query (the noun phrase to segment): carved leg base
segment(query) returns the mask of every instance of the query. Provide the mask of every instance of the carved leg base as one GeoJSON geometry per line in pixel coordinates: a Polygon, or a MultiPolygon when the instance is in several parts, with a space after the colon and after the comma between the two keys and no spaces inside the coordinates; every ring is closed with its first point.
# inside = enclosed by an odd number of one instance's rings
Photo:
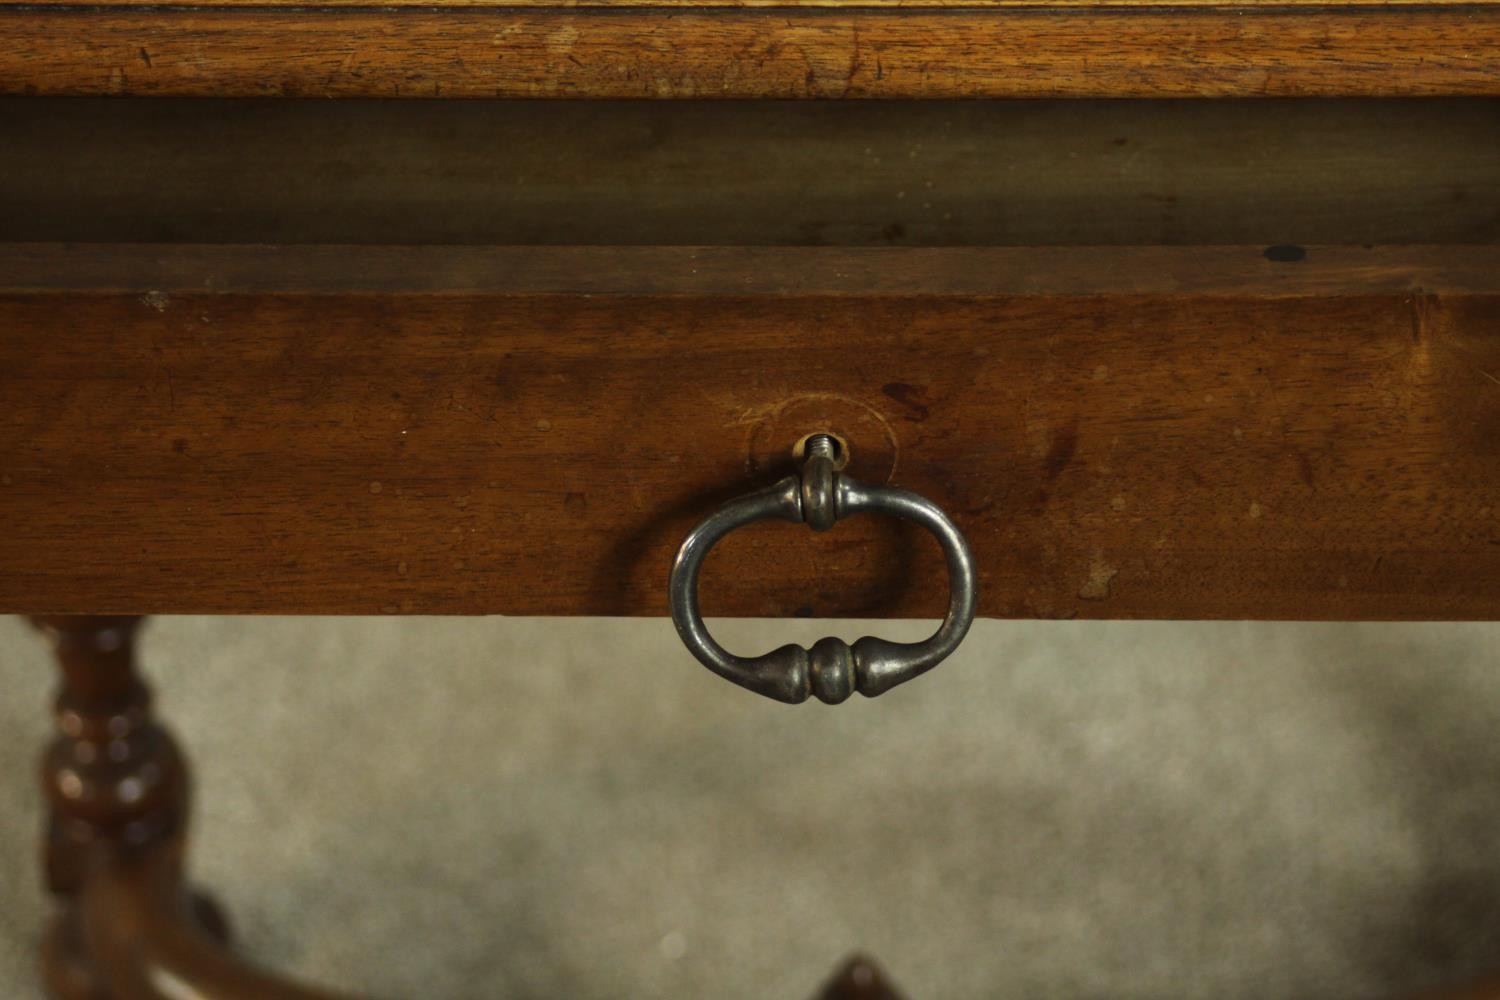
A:
{"type": "Polygon", "coordinates": [[[905,1000],[890,983],[882,970],[869,958],[861,955],[855,955],[846,960],[824,986],[815,1000],[905,1000]]]}
{"type": "Polygon", "coordinates": [[[43,981],[48,996],[61,1000],[112,1000],[106,985],[99,977],[88,957],[82,939],[82,932],[76,910],[69,906],[51,920],[43,936],[41,953],[43,981]]]}
{"type": "MultiPolygon", "coordinates": [[[[70,903],[54,916],[43,934],[41,953],[44,985],[48,995],[59,1000],[117,1000],[90,955],[86,940],[82,914],[78,906],[70,903]]],[[[185,920],[220,945],[228,945],[231,938],[229,925],[221,907],[208,896],[191,892],[187,897],[185,920]]]]}

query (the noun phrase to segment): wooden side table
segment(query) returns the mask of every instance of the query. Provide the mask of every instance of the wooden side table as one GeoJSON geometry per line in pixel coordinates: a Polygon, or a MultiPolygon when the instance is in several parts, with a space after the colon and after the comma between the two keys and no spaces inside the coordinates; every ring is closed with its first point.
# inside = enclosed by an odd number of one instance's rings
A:
{"type": "MultiPolygon", "coordinates": [[[[1496,3],[1095,3],[1088,0],[734,4],[612,0],[563,7],[491,0],[390,4],[0,0],[0,610],[31,616],[53,641],[63,672],[56,739],[45,760],[47,879],[61,906],[44,954],[50,991],[68,998],[315,997],[233,958],[221,915],[183,880],[189,778],[182,755],[153,716],[131,652],[140,616],[154,613],[667,614],[673,558],[693,527],[731,497],[789,482],[756,512],[833,528],[824,541],[787,522],[726,532],[703,565],[702,606],[719,615],[950,616],[950,630],[922,652],[834,644],[742,662],[706,645],[679,587],[677,624],[711,669],[787,701],[874,693],[934,666],[968,615],[1057,618],[1481,619],[1500,616],[1500,13],[1496,3]],[[877,492],[896,519],[850,515],[877,492]]],[[[893,996],[871,965],[857,959],[825,987],[827,997],[893,996]]]]}

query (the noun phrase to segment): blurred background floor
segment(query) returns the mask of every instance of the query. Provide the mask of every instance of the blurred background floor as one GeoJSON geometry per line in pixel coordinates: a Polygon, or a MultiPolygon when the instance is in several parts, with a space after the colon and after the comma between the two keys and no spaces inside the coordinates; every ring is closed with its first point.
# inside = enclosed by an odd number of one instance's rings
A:
{"type": "MultiPolygon", "coordinates": [[[[164,618],[142,633],[143,658],[164,715],[192,754],[198,786],[192,870],[228,906],[243,952],[288,971],[386,998],[805,998],[850,950],[871,952],[915,1000],[982,998],[1399,998],[1500,965],[1500,625],[979,623],[960,653],[934,673],[877,700],[789,708],[760,699],[711,676],[687,657],[666,620],[164,618]]],[[[0,622],[0,997],[38,996],[33,944],[48,907],[33,866],[40,819],[34,774],[54,678],[41,637],[15,618],[0,622]]],[[[818,622],[717,622],[724,644],[747,652],[824,633],[818,622]]],[[[884,623],[880,634],[912,638],[922,625],[884,623]]],[[[872,629],[845,623],[831,630],[851,639],[872,629]]]]}

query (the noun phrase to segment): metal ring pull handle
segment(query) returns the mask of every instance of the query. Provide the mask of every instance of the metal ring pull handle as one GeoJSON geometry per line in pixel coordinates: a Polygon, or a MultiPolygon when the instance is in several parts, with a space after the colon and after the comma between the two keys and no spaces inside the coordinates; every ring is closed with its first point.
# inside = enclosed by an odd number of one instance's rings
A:
{"type": "Polygon", "coordinates": [[[842,702],[855,691],[872,698],[931,669],[953,652],[972,625],[976,604],[976,585],[972,554],[962,533],[938,507],[920,495],[902,489],[861,484],[836,470],[837,445],[829,434],[808,438],[802,472],[730,502],[700,523],[682,543],[671,571],[669,591],[674,624],[685,645],[701,663],[723,678],[778,701],[797,704],[814,695],[829,705],[842,702]],[[867,636],[850,645],[835,637],[822,638],[809,650],[793,643],[754,658],[731,655],[711,637],[700,613],[696,588],[703,560],[714,544],[735,529],[757,520],[774,518],[808,524],[816,531],[826,530],[837,521],[863,511],[882,513],[916,521],[934,534],[942,545],[950,578],[950,599],[946,617],[934,635],[918,643],[898,643],[867,636]]]}

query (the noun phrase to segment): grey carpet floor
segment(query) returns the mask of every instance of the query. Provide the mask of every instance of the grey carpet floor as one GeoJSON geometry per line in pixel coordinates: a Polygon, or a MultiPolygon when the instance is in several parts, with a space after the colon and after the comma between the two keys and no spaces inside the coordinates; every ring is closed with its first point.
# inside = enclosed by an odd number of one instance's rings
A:
{"type": "MultiPolygon", "coordinates": [[[[961,652],[934,674],[877,700],[785,708],[732,688],[691,662],[664,621],[164,618],[142,640],[162,709],[193,754],[199,782],[193,871],[228,905],[244,952],[289,971],[384,998],[804,998],[846,952],[871,951],[916,1000],[980,998],[1368,998],[1408,996],[1500,964],[1500,626],[1440,625],[981,623],[961,652]]],[[[47,906],[32,868],[39,816],[32,777],[52,681],[43,646],[24,624],[8,618],[0,631],[0,998],[37,995],[32,949],[47,906]]],[[[719,624],[731,649],[817,638],[816,622],[719,624]]]]}

